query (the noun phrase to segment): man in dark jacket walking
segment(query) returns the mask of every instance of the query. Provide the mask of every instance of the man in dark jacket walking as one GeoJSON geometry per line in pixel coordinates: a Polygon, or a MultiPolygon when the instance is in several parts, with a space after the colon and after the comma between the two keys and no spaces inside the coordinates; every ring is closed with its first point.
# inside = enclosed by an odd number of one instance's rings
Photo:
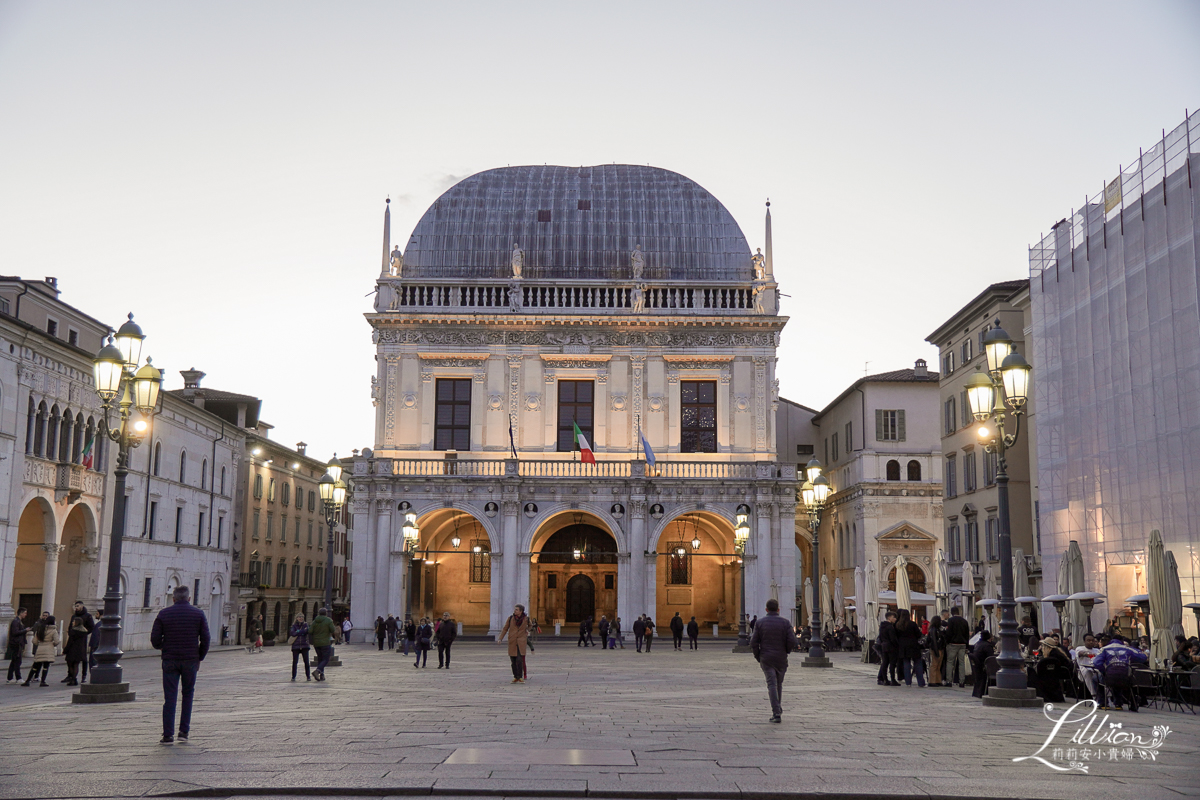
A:
{"type": "Polygon", "coordinates": [[[689,640],[689,649],[696,650],[698,649],[698,641],[699,627],[695,617],[693,615],[687,625],[687,633],[689,640]]]}
{"type": "Polygon", "coordinates": [[[29,629],[23,624],[28,610],[24,607],[19,607],[16,615],[10,623],[9,629],[7,651],[9,662],[6,683],[15,680],[20,681],[23,655],[26,645],[27,633],[29,629]]]}
{"type": "Polygon", "coordinates": [[[946,653],[945,672],[947,684],[956,684],[960,688],[965,686],[968,669],[968,661],[967,650],[971,634],[969,623],[961,616],[961,609],[956,606],[951,609],[951,615],[946,624],[946,653]],[[958,667],[958,675],[957,680],[954,676],[958,667]]]}
{"type": "Polygon", "coordinates": [[[437,645],[439,662],[439,669],[449,669],[450,665],[451,647],[457,637],[457,624],[451,618],[449,612],[444,612],[434,637],[437,645]]]}
{"type": "Polygon", "coordinates": [[[888,611],[885,616],[885,621],[881,623],[876,643],[877,649],[880,655],[880,666],[877,676],[878,685],[895,686],[901,685],[896,679],[899,663],[899,644],[895,629],[896,613],[892,611],[888,611]]]}
{"type": "Polygon", "coordinates": [[[679,612],[675,612],[675,614],[670,621],[669,626],[672,633],[674,650],[682,650],[682,639],[684,628],[684,624],[679,612]]]}
{"type": "Polygon", "coordinates": [[[645,620],[644,615],[640,615],[637,620],[633,623],[632,628],[634,634],[636,647],[637,652],[642,652],[642,648],[645,630],[645,620]]]}
{"type": "Polygon", "coordinates": [[[771,723],[780,723],[782,712],[781,701],[783,680],[788,667],[788,654],[797,650],[797,644],[795,634],[790,622],[779,616],[779,604],[777,600],[771,599],[766,602],[766,616],[757,622],[750,642],[753,655],[760,665],[766,678],[767,688],[772,710],[771,723]]]}
{"type": "Polygon", "coordinates": [[[189,739],[190,723],[196,679],[200,662],[205,658],[210,646],[210,634],[204,613],[190,603],[190,592],[187,586],[178,586],[173,593],[173,604],[159,612],[153,624],[151,635],[152,647],[161,650],[164,694],[162,744],[174,743],[175,706],[181,679],[183,684],[182,708],[178,735],[180,739],[189,739]]]}
{"type": "Polygon", "coordinates": [[[387,617],[385,624],[387,643],[389,651],[395,649],[398,626],[397,619],[390,613],[387,617]]]}
{"type": "Polygon", "coordinates": [[[602,616],[598,625],[598,629],[601,639],[602,649],[607,649],[609,636],[610,624],[604,614],[602,616]]]}

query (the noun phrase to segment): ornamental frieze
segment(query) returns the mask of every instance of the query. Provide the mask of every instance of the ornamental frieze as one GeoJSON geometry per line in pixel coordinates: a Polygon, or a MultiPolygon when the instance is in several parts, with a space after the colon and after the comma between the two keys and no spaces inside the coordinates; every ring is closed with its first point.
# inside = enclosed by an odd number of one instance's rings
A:
{"type": "Polygon", "coordinates": [[[715,347],[777,347],[779,343],[779,332],[730,332],[712,333],[697,331],[621,331],[599,332],[549,331],[459,331],[439,329],[415,329],[377,328],[376,343],[431,345],[454,347],[486,346],[495,345],[528,346],[651,347],[674,348],[715,347]]]}

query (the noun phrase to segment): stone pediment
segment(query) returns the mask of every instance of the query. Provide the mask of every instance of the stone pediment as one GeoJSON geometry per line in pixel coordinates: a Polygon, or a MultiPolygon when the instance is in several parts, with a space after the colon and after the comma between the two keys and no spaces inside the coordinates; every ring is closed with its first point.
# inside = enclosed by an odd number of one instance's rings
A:
{"type": "Polygon", "coordinates": [[[937,542],[938,540],[936,536],[911,523],[904,521],[893,526],[881,532],[875,536],[876,540],[881,542],[885,541],[892,542],[897,541],[920,542],[937,542]]]}

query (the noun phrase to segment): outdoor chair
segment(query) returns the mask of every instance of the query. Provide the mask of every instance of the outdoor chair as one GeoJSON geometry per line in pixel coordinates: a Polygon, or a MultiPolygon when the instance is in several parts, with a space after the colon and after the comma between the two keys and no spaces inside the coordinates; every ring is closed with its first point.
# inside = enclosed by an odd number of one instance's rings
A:
{"type": "Polygon", "coordinates": [[[1139,705],[1144,706],[1152,705],[1157,709],[1158,703],[1158,688],[1155,683],[1153,673],[1144,669],[1137,669],[1133,670],[1132,690],[1137,696],[1139,705]]]}

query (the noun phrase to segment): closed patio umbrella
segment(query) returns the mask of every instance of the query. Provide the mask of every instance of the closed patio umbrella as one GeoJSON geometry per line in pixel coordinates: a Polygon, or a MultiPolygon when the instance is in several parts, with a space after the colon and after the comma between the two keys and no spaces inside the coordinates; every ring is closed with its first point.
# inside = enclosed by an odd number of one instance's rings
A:
{"type": "Polygon", "coordinates": [[[896,600],[898,609],[909,609],[911,614],[911,590],[906,567],[908,562],[906,556],[901,555],[896,558],[895,567],[896,577],[895,584],[896,600]]]}
{"type": "Polygon", "coordinates": [[[811,577],[806,577],[804,587],[804,607],[807,617],[807,627],[811,628],[813,619],[814,603],[812,584],[811,577]]]}
{"type": "Polygon", "coordinates": [[[1175,635],[1183,635],[1184,631],[1182,623],[1183,611],[1182,596],[1177,564],[1173,552],[1165,550],[1166,573],[1168,584],[1168,603],[1166,620],[1170,627],[1170,632],[1173,640],[1175,635]]]}
{"type": "MultiPolygon", "coordinates": [[[[1072,593],[1070,586],[1070,574],[1069,551],[1067,551],[1060,561],[1056,587],[1057,595],[1064,599],[1072,593]]],[[[1070,619],[1065,606],[1059,613],[1061,632],[1064,638],[1064,643],[1070,627],[1070,619]]]]}
{"type": "Polygon", "coordinates": [[[835,617],[839,625],[845,616],[845,602],[842,581],[840,577],[836,577],[834,583],[833,606],[835,610],[835,617]]]}
{"type": "Polygon", "coordinates": [[[947,602],[950,596],[950,586],[948,568],[948,564],[943,550],[939,548],[936,558],[935,581],[934,594],[937,599],[937,610],[939,614],[946,609],[947,602]]]}
{"type": "Polygon", "coordinates": [[[975,599],[981,599],[976,590],[972,564],[965,561],[961,563],[962,601],[962,608],[964,616],[971,621],[973,625],[976,614],[973,604],[975,599]]]}
{"type": "MultiPolygon", "coordinates": [[[[1068,595],[1086,591],[1084,575],[1084,566],[1083,557],[1078,542],[1073,539],[1069,545],[1066,556],[1068,564],[1068,595]]],[[[1063,632],[1071,637],[1072,647],[1082,642],[1082,636],[1086,633],[1088,625],[1088,616],[1081,602],[1077,600],[1067,602],[1066,614],[1070,621],[1066,624],[1071,633],[1063,632]]]]}
{"type": "MultiPolygon", "coordinates": [[[[866,626],[862,633],[866,640],[873,642],[878,635],[879,628],[878,617],[879,599],[878,581],[873,560],[868,562],[864,585],[863,601],[858,601],[860,606],[865,605],[867,610],[865,617],[866,626]]],[[[865,657],[869,658],[868,654],[864,653],[865,657]]]]}
{"type": "Polygon", "coordinates": [[[822,575],[820,585],[822,617],[822,622],[821,633],[823,635],[833,630],[833,610],[828,575],[822,575]]]}
{"type": "MultiPolygon", "coordinates": [[[[989,598],[994,599],[998,598],[998,590],[997,583],[993,566],[989,563],[985,571],[983,592],[984,598],[989,598]]],[[[986,614],[986,627],[994,636],[997,631],[997,622],[995,609],[991,609],[991,613],[986,614]]]]}
{"type": "Polygon", "coordinates": [[[855,567],[855,619],[859,636],[863,635],[865,628],[865,611],[866,607],[865,582],[865,575],[861,567],[855,567]]]}
{"type": "Polygon", "coordinates": [[[1163,544],[1159,530],[1151,530],[1146,552],[1146,577],[1150,608],[1151,627],[1151,659],[1154,666],[1162,666],[1168,663],[1173,652],[1171,624],[1168,618],[1169,594],[1170,588],[1167,576],[1163,544]]]}

